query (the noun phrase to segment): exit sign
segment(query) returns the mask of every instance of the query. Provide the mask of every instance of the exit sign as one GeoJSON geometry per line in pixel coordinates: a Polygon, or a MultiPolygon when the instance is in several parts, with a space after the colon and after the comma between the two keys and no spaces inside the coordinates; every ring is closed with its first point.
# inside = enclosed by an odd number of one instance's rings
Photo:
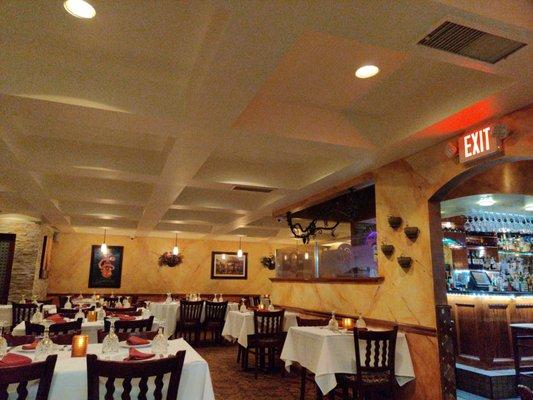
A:
{"type": "Polygon", "coordinates": [[[459,139],[459,159],[460,163],[465,163],[484,158],[493,155],[502,151],[502,141],[494,135],[494,125],[490,125],[464,134],[459,139]]]}

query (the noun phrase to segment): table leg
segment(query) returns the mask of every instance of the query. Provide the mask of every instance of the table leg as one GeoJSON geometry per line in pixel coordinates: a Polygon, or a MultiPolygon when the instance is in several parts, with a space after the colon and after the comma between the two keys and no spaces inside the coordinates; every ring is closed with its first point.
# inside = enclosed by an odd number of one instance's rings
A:
{"type": "Polygon", "coordinates": [[[306,384],[307,370],[305,367],[301,366],[301,375],[300,394],[300,400],[305,400],[305,392],[306,384]]]}

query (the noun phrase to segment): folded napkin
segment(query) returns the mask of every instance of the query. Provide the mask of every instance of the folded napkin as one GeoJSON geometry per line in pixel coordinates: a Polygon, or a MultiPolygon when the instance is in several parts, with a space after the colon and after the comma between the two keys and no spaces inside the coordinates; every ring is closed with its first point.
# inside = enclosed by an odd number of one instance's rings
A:
{"type": "Polygon", "coordinates": [[[5,366],[18,366],[25,365],[33,363],[32,362],[31,358],[25,356],[12,353],[7,353],[0,361],[0,367],[5,366]]]}
{"type": "Polygon", "coordinates": [[[28,344],[22,345],[22,349],[27,350],[35,350],[39,342],[39,340],[36,340],[30,344],[28,344]]]}
{"type": "Polygon", "coordinates": [[[127,339],[127,343],[130,345],[142,345],[149,344],[150,342],[149,340],[135,336],[131,336],[127,339]]]}
{"type": "Polygon", "coordinates": [[[120,314],[119,313],[118,317],[120,321],[132,321],[137,319],[135,318],[137,317],[128,315],[120,314]]]}
{"type": "Polygon", "coordinates": [[[129,361],[142,360],[149,359],[155,356],[155,354],[151,353],[144,353],[134,348],[130,348],[129,351],[129,357],[125,358],[124,361],[129,361]]]}
{"type": "Polygon", "coordinates": [[[55,323],[64,323],[65,321],[63,317],[61,315],[57,314],[55,314],[48,316],[46,319],[51,321],[55,323]]]}

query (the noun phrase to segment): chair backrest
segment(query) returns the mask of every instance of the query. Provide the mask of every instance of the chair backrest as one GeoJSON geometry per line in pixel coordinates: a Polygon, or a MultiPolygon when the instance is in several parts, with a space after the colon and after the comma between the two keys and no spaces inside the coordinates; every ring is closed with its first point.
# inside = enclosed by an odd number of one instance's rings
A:
{"type": "MultiPolygon", "coordinates": [[[[151,331],[153,323],[154,316],[148,317],[150,318],[131,321],[116,321],[114,325],[116,333],[123,332],[136,332],[151,331]]],[[[110,326],[110,322],[106,317],[104,320],[104,331],[109,333],[110,326]]]]}
{"type": "Polygon", "coordinates": [[[65,305],[68,299],[68,297],[66,296],[58,296],[59,308],[64,308],[65,305]]]}
{"type": "Polygon", "coordinates": [[[65,334],[55,334],[50,336],[50,338],[55,344],[60,345],[70,345],[72,344],[72,340],[75,335],[80,335],[82,330],[78,330],[73,332],[65,334]]]}
{"type": "Polygon", "coordinates": [[[181,324],[200,323],[203,306],[204,302],[203,300],[198,301],[194,301],[180,300],[180,310],[179,321],[181,324]]]}
{"type": "Polygon", "coordinates": [[[522,385],[518,385],[517,389],[521,400],[533,400],[533,392],[529,387],[522,385]]]}
{"type": "MultiPolygon", "coordinates": [[[[134,336],[145,339],[149,340],[153,340],[158,333],[158,331],[145,331],[141,332],[116,332],[119,341],[126,341],[129,337],[134,336]]],[[[103,330],[97,330],[97,337],[98,343],[102,343],[104,339],[109,333],[103,330]]]]}
{"type": "Polygon", "coordinates": [[[34,313],[37,311],[37,305],[32,303],[29,304],[12,302],[12,325],[14,326],[18,325],[21,321],[29,321],[34,313]]]}
{"type": "Polygon", "coordinates": [[[517,379],[517,385],[519,382],[519,376],[521,373],[533,371],[533,366],[529,363],[524,363],[523,359],[527,357],[531,357],[533,354],[533,335],[530,330],[524,330],[526,329],[511,326],[512,337],[513,353],[515,367],[515,371],[517,379]]]}
{"type": "Polygon", "coordinates": [[[299,316],[297,316],[297,322],[298,326],[327,326],[329,322],[330,321],[326,319],[308,318],[302,318],[299,316]]]}
{"type": "Polygon", "coordinates": [[[257,335],[275,335],[283,333],[283,323],[285,310],[282,309],[277,311],[264,311],[254,310],[254,333],[257,337],[257,335]]]}
{"type": "Polygon", "coordinates": [[[356,358],[356,369],[359,380],[364,372],[379,373],[389,372],[389,379],[394,379],[395,352],[398,327],[394,326],[392,330],[384,331],[377,331],[354,329],[354,343],[356,358]]]}
{"type": "Polygon", "coordinates": [[[62,317],[67,318],[74,318],[78,311],[77,309],[72,309],[58,308],[57,313],[61,315],[62,317]]]}
{"type": "Polygon", "coordinates": [[[223,322],[225,318],[228,302],[229,301],[219,302],[206,301],[205,306],[205,322],[223,322]]]}
{"type": "Polygon", "coordinates": [[[8,346],[12,347],[26,344],[30,344],[35,340],[35,336],[33,335],[19,335],[15,336],[11,334],[4,334],[4,338],[6,339],[8,346]]]}
{"type": "Polygon", "coordinates": [[[92,354],[87,355],[87,362],[88,400],[99,400],[100,381],[100,377],[107,378],[105,386],[106,390],[105,398],[113,398],[113,394],[115,390],[115,379],[123,379],[122,385],[123,389],[122,398],[130,398],[133,379],[140,378],[138,399],[145,399],[153,396],[148,396],[148,379],[155,376],[155,386],[153,398],[158,399],[163,399],[163,394],[162,392],[164,384],[163,379],[165,374],[170,374],[167,393],[166,400],[176,400],[185,356],[185,351],[178,351],[175,356],[159,359],[149,360],[141,362],[123,362],[99,360],[96,355],[92,354]]]}
{"type": "Polygon", "coordinates": [[[57,355],[49,355],[45,361],[32,363],[27,365],[8,367],[0,367],[0,399],[8,399],[8,385],[18,383],[17,391],[18,395],[17,399],[22,400],[26,399],[28,394],[27,387],[29,381],[39,380],[39,384],[35,400],[47,400],[56,363],[57,355]]]}
{"type": "Polygon", "coordinates": [[[249,296],[248,298],[248,302],[250,307],[258,307],[261,302],[261,298],[259,295],[255,295],[253,296],[249,296]]]}
{"type": "Polygon", "coordinates": [[[104,307],[106,313],[120,314],[127,315],[136,315],[139,313],[135,307],[125,308],[116,308],[104,307]]]}
{"type": "MultiPolygon", "coordinates": [[[[62,323],[57,323],[50,325],[49,331],[51,335],[54,334],[66,334],[81,330],[82,322],[81,318],[75,321],[62,323]]],[[[40,324],[36,324],[25,321],[25,327],[26,335],[42,335],[44,332],[44,326],[40,324]]]]}

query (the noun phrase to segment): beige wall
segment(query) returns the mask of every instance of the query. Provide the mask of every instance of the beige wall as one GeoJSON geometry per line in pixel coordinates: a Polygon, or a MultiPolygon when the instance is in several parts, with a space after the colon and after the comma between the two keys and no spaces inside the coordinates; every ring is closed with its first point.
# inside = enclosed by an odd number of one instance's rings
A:
{"type": "MultiPolygon", "coordinates": [[[[178,240],[180,251],[184,256],[184,263],[174,268],[157,266],[158,257],[164,252],[171,250],[174,244],[174,239],[154,238],[137,238],[132,240],[126,236],[116,236],[108,235],[107,244],[124,246],[124,255],[121,288],[113,291],[117,293],[165,293],[169,291],[183,293],[192,292],[207,293],[230,293],[265,294],[271,292],[271,282],[268,278],[273,276],[274,272],[267,269],[260,264],[260,257],[274,253],[276,246],[270,243],[251,243],[243,242],[243,251],[248,253],[248,280],[231,280],[211,279],[211,251],[237,251],[239,243],[204,240],[178,240]]],[[[102,235],[80,234],[62,234],[58,235],[58,241],[54,243],[49,288],[49,293],[65,293],[94,292],[88,286],[89,267],[91,254],[91,246],[102,243],[102,235]]],[[[110,292],[110,289],[102,289],[95,292],[110,292]]]]}

